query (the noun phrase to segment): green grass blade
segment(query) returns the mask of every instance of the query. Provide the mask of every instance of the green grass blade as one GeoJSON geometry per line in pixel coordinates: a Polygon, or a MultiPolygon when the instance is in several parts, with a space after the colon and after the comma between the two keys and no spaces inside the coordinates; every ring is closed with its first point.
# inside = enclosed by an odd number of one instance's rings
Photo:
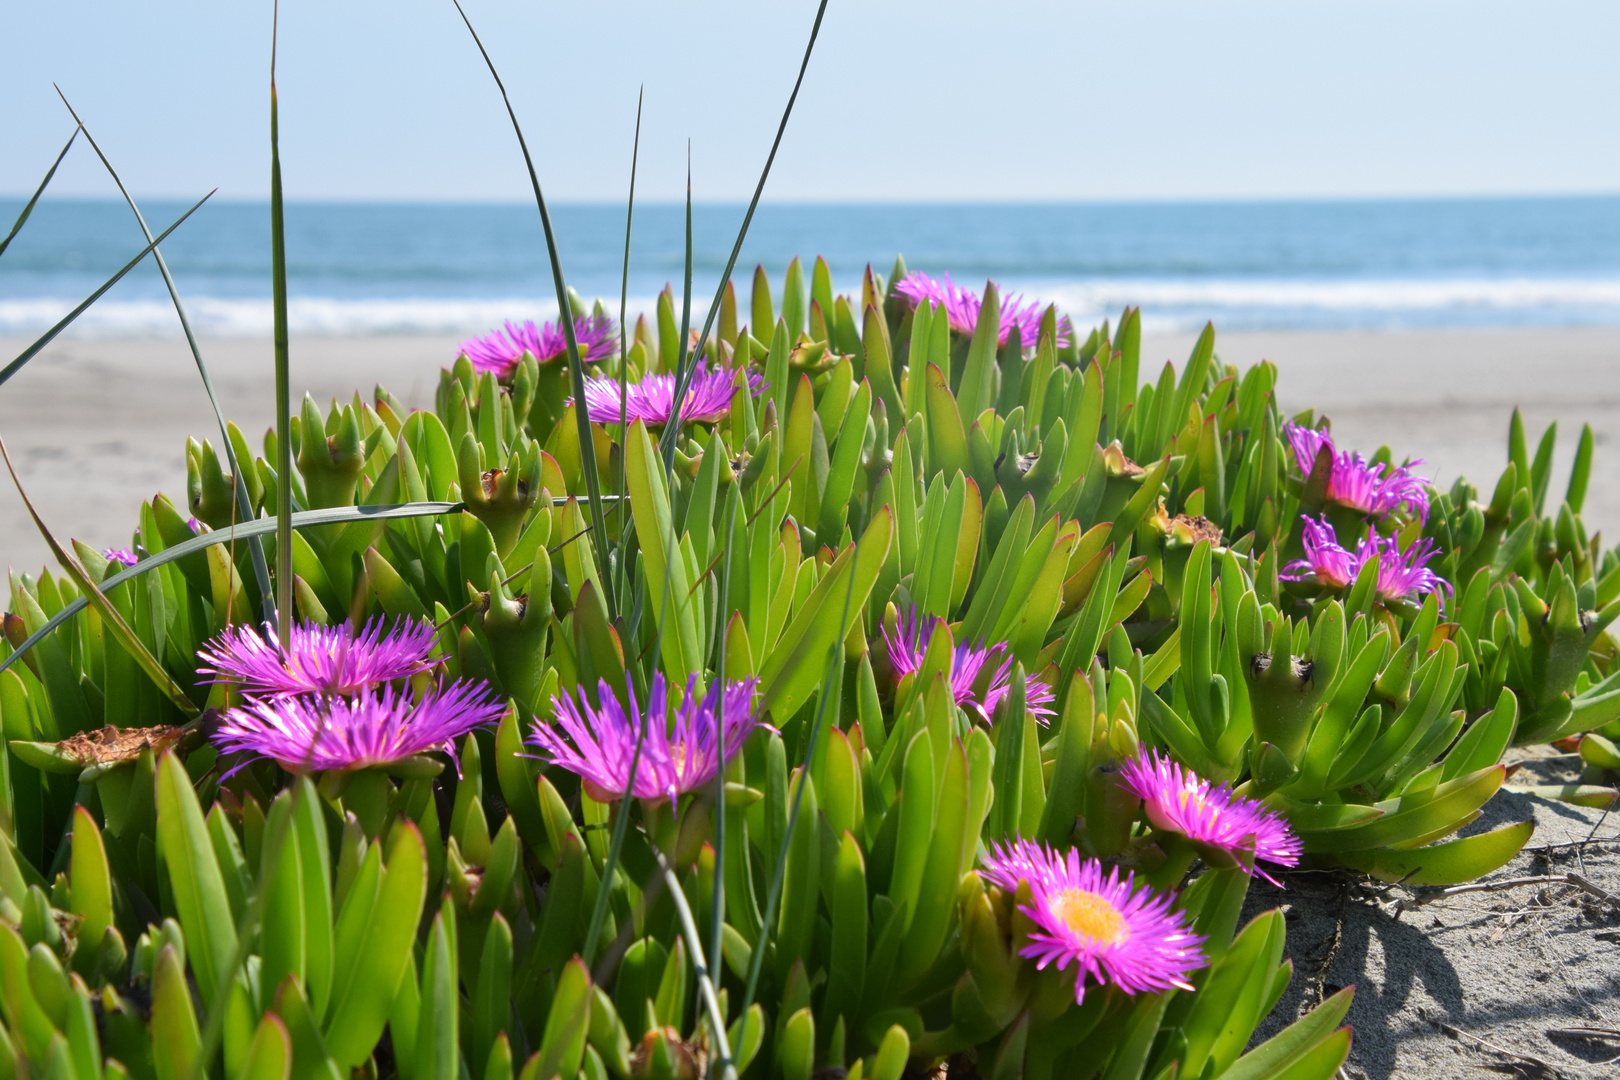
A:
{"type": "MultiPolygon", "coordinates": [[[[673,414],[665,430],[677,430],[681,422],[681,410],[686,388],[690,381],[688,366],[693,268],[693,236],[691,168],[691,144],[689,138],[687,150],[687,180],[686,187],[684,269],[681,325],[679,330],[677,360],[674,376],[677,390],[672,400],[673,414]]],[[[661,451],[666,477],[671,476],[673,465],[674,439],[661,440],[661,451]]],[[[691,365],[695,367],[696,357],[691,365]]]]}
{"type": "MultiPolygon", "coordinates": [[[[725,288],[730,279],[764,188],[803,81],[827,6],[827,0],[820,0],[817,12],[798,75],[786,106],[770,151],[724,270],[720,276],[716,294],[707,314],[700,339],[706,342],[723,300],[725,288]]],[[[667,460],[672,460],[673,447],[680,428],[680,411],[690,377],[689,372],[686,379],[677,381],[673,398],[674,413],[661,438],[661,449],[667,460]]]]}
{"type": "MultiPolygon", "coordinates": [[[[165,283],[185,335],[218,425],[222,447],[235,481],[238,519],[245,521],[255,517],[252,504],[215,390],[183,303],[160,248],[154,247],[152,255],[165,283]]],[[[148,242],[155,240],[147,222],[113,166],[59,87],[55,87],[61,99],[128,204],[148,242]]],[[[273,613],[271,585],[261,541],[256,537],[249,541],[250,554],[267,619],[273,613]]]]}
{"type": "MultiPolygon", "coordinates": [[[[722,960],[722,934],[726,911],[725,864],[726,820],[725,797],[726,770],[721,766],[715,779],[713,827],[714,870],[711,909],[711,949],[708,969],[720,972],[722,960]]],[[[731,572],[733,560],[726,556],[721,572],[719,601],[715,623],[715,650],[717,654],[715,685],[719,687],[722,703],[726,681],[726,654],[725,641],[731,572]]],[[[736,514],[742,496],[739,489],[728,501],[725,535],[728,545],[734,533],[736,514]]],[[[724,746],[724,710],[718,707],[715,712],[716,746],[724,746]]]]}
{"type": "Polygon", "coordinates": [[[0,369],[0,386],[7,381],[95,302],[110,289],[151,252],[208,199],[218,189],[214,189],[191,207],[115,274],[48,331],[28,347],[3,369],[0,369]]]}
{"type": "MultiPolygon", "coordinates": [[[[628,426],[627,403],[628,385],[627,301],[635,186],[639,156],[639,133],[641,125],[644,85],[638,93],[638,102],[627,210],[625,242],[621,281],[621,298],[619,328],[620,346],[619,356],[620,360],[619,384],[620,394],[619,426],[622,433],[628,426]]],[[[629,590],[629,576],[623,565],[623,552],[629,535],[621,511],[618,541],[614,549],[615,585],[619,595],[627,595],[629,590]]],[[[624,456],[621,451],[617,491],[623,493],[626,489],[627,478],[624,456]]]]}
{"type": "MultiPolygon", "coordinates": [[[[594,957],[595,949],[607,911],[613,878],[617,868],[629,821],[629,798],[620,801],[608,850],[603,864],[601,882],[588,926],[584,949],[581,954],[588,962],[594,957]]],[[[660,610],[655,623],[653,641],[648,651],[655,669],[660,662],[663,632],[673,591],[671,583],[674,576],[666,564],[660,610]]],[[[627,775],[632,786],[637,776],[649,720],[636,709],[630,709],[635,715],[637,734],[627,775]]],[[[674,549],[673,514],[664,518],[665,526],[662,532],[664,550],[667,554],[674,549]]],[[[639,665],[631,664],[628,674],[638,683],[639,665]]],[[[646,435],[638,430],[639,445],[650,445],[646,435]]],[[[599,982],[605,978],[606,972],[598,971],[595,976],[599,982]]],[[[628,476],[628,449],[623,455],[628,476]]],[[[642,588],[638,583],[638,605],[642,588]]],[[[657,484],[657,477],[654,473],[651,480],[657,484]]],[[[723,802],[718,806],[723,817],[723,802]]],[[[673,557],[680,558],[680,553],[675,551],[673,557]]],[[[650,691],[645,697],[651,701],[650,691]]],[[[633,703],[625,702],[627,708],[633,703]]]]}
{"type": "MultiPolygon", "coordinates": [[[[817,743],[823,727],[828,703],[835,691],[840,656],[845,634],[840,634],[828,652],[827,669],[823,681],[814,721],[806,741],[805,752],[783,836],[778,850],[776,863],[762,916],[761,935],[751,954],[749,972],[739,1015],[745,1015],[754,1001],[765,952],[765,947],[782,893],[788,856],[800,813],[805,785],[808,781],[817,743]]],[[[851,576],[846,592],[840,626],[847,627],[855,588],[854,564],[857,560],[864,535],[855,541],[855,551],[851,561],[851,576]]]]}
{"type": "Polygon", "coordinates": [[[616,596],[611,578],[602,564],[607,535],[594,443],[585,402],[585,386],[583,366],[553,227],[532,157],[508,94],[495,66],[459,0],[453,0],[485,62],[500,92],[513,127],[528,171],[543,227],[559,310],[559,322],[564,333],[575,402],[575,415],[593,527],[597,540],[591,549],[604,590],[610,618],[617,614],[616,596]]]}
{"type": "MultiPolygon", "coordinates": [[[[197,536],[142,559],[135,565],[105,579],[100,585],[104,592],[161,566],[212,546],[272,533],[278,526],[276,519],[259,518],[197,536]]],[[[460,513],[466,504],[458,502],[420,502],[416,503],[341,507],[299,512],[292,515],[292,528],[299,529],[318,525],[460,513]]],[[[85,609],[87,601],[81,597],[68,604],[0,661],[0,673],[7,669],[38,642],[68,619],[85,609]]]]}
{"type": "Polygon", "coordinates": [[[278,105],[275,78],[277,36],[273,29],[270,80],[270,118],[271,188],[270,195],[276,403],[277,478],[277,561],[276,604],[278,635],[283,651],[290,647],[293,583],[291,529],[292,504],[291,499],[290,388],[283,191],[279,155],[278,105]]]}
{"type": "MultiPolygon", "coordinates": [[[[678,878],[662,853],[655,849],[654,854],[677,912],[703,1002],[713,1033],[721,1075],[729,1080],[735,1080],[736,1073],[732,1063],[732,1055],[725,1023],[710,972],[720,970],[706,961],[691,909],[678,878]]],[[[723,816],[724,811],[722,806],[716,816],[723,816]]]]}
{"type": "Polygon", "coordinates": [[[81,124],[76,128],[14,223],[11,229],[4,239],[0,241],[0,254],[1,256],[26,222],[82,128],[81,124]]]}

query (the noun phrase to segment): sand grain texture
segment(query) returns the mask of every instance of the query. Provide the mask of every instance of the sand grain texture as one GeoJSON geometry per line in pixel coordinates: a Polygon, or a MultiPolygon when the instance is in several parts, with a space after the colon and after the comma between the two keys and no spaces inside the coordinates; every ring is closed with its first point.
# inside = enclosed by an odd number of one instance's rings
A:
{"type": "Polygon", "coordinates": [[[1244,918],[1281,905],[1287,924],[1286,954],[1294,962],[1294,979],[1259,1035],[1274,1035],[1325,994],[1353,984],[1356,996],[1345,1021],[1353,1027],[1352,1049],[1344,1074],[1354,1080],[1483,1076],[1482,1069],[1522,1065],[1514,1076],[1620,1077],[1620,1040],[1577,1039],[1548,1032],[1580,1026],[1620,1030],[1620,815],[1543,799],[1524,790],[1532,784],[1575,782],[1579,759],[1541,747],[1509,753],[1526,763],[1464,835],[1533,817],[1536,834],[1516,860],[1484,880],[1576,873],[1617,899],[1607,903],[1573,885],[1551,884],[1449,896],[1393,914],[1393,906],[1436,891],[1386,886],[1347,874],[1285,874],[1283,892],[1259,880],[1250,892],[1244,918]],[[1550,1073],[1533,1067],[1532,1060],[1552,1068],[1550,1073]]]}

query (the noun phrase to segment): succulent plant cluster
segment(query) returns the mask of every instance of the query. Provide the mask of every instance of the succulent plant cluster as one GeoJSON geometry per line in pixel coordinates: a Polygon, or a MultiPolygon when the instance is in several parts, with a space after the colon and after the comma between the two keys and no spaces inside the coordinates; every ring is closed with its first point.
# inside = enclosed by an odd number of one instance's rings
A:
{"type": "MultiPolygon", "coordinates": [[[[710,336],[689,333],[670,290],[632,329],[572,296],[572,334],[525,323],[468,343],[442,375],[431,410],[410,410],[383,389],[322,410],[307,397],[292,427],[291,473],[228,427],[229,449],[188,442],[186,503],[147,502],[127,553],[57,547],[65,574],[13,575],[0,680],[0,1076],[529,1078],[750,1076],[900,1078],[944,1063],[950,1076],[1332,1077],[1349,1050],[1345,990],[1264,1043],[1250,1039],[1288,983],[1280,912],[1237,925],[1250,879],[1303,865],[1444,885],[1496,870],[1526,843],[1529,822],[1458,838],[1503,781],[1509,745],[1577,736],[1595,770],[1620,766],[1620,657],[1605,630],[1620,612],[1620,562],[1580,522],[1593,442],[1588,431],[1559,511],[1546,513],[1553,432],[1531,460],[1516,417],[1508,467],[1487,504],[1465,481],[1442,493],[1388,453],[1342,452],[1315,415],[1280,416],[1273,364],[1240,371],[1219,360],[1208,328],[1185,364],[1144,377],[1138,311],[1083,336],[1052,308],[895,268],[840,296],[820,259],[774,284],[759,270],[746,309],[728,283],[710,336]],[[284,490],[294,509],[289,565],[256,547],[284,490]],[[290,583],[299,625],[264,623],[270,580],[290,583]]],[[[1562,797],[1612,800],[1600,773],[1562,797]]]]}

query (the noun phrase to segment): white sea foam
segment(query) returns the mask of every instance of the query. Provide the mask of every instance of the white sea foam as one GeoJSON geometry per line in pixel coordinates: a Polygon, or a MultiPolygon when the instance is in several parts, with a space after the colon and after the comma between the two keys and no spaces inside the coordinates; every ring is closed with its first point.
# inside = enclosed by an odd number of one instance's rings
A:
{"type": "MultiPolygon", "coordinates": [[[[558,305],[529,298],[449,299],[412,298],[382,299],[289,298],[288,306],[290,332],[303,335],[480,334],[508,320],[554,317],[558,305]]],[[[170,336],[182,333],[173,307],[167,300],[101,301],[82,314],[66,332],[81,336],[170,336]]],[[[200,336],[269,337],[273,331],[273,313],[269,300],[192,297],[184,301],[192,325],[200,336]]],[[[0,336],[19,336],[42,333],[72,309],[76,301],[57,298],[0,299],[0,336]]],[[[654,299],[633,299],[630,312],[652,311],[654,299]]]]}
{"type": "Polygon", "coordinates": [[[1411,312],[1474,308],[1507,312],[1554,308],[1620,307],[1620,279],[1514,279],[1368,280],[1316,280],[1160,279],[1057,282],[1039,288],[1039,295],[1073,311],[1111,309],[1123,303],[1183,307],[1204,305],[1225,308],[1315,309],[1325,311],[1411,312]]]}
{"type": "MultiPolygon", "coordinates": [[[[1214,318],[1227,325],[1278,327],[1298,326],[1347,327],[1410,324],[1443,326],[1584,323],[1620,323],[1620,278],[1514,278],[1281,280],[1219,278],[1008,280],[1006,286],[1054,303],[1082,324],[1100,321],[1127,305],[1140,305],[1151,329],[1180,329],[1214,318]]],[[[289,299],[291,332],[305,335],[478,334],[508,319],[551,317],[557,305],[532,298],[421,298],[349,299],[305,297],[289,299]]],[[[178,335],[179,323],[166,300],[104,300],[87,310],[67,331],[80,336],[178,335]]],[[[266,337],[273,331],[270,301],[194,296],[185,301],[197,333],[208,336],[266,337]]],[[[75,298],[0,299],[0,336],[25,336],[44,332],[76,304],[75,298]]],[[[629,303],[631,317],[654,310],[654,297],[635,297],[629,303]]],[[[704,300],[699,300],[693,318],[700,319],[704,300]]]]}

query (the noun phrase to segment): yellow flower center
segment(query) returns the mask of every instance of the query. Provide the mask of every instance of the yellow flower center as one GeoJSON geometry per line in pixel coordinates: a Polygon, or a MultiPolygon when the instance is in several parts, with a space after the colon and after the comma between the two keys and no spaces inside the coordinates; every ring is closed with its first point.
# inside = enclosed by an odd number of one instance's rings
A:
{"type": "Polygon", "coordinates": [[[1213,824],[1219,815],[1219,806],[1208,801],[1201,792],[1195,789],[1187,789],[1182,791],[1180,797],[1183,810],[1190,808],[1196,812],[1207,814],[1210,823],[1213,824]]]}
{"type": "Polygon", "coordinates": [[[1076,888],[1066,888],[1055,893],[1048,899],[1048,907],[1051,913],[1077,934],[1103,943],[1112,944],[1119,942],[1127,932],[1126,922],[1116,906],[1099,894],[1076,888]]]}

